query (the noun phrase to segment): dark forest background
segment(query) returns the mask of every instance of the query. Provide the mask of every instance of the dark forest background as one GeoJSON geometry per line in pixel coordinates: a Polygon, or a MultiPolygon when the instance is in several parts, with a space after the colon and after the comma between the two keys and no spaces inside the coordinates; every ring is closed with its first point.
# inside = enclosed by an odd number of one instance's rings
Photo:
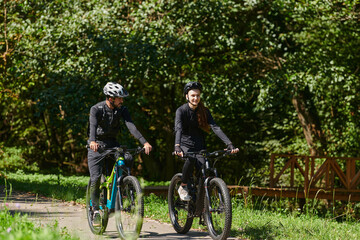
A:
{"type": "MultiPolygon", "coordinates": [[[[180,171],[182,163],[171,155],[174,143],[173,128],[176,108],[185,102],[182,92],[184,84],[189,81],[200,81],[204,87],[202,99],[222,129],[240,150],[239,155],[222,160],[217,166],[222,177],[230,184],[264,183],[264,176],[268,176],[270,153],[285,153],[318,156],[360,157],[360,4],[357,0],[348,1],[242,0],[176,1],[166,0],[130,1],[102,0],[56,0],[48,1],[2,0],[0,7],[0,159],[0,169],[7,171],[22,169],[26,171],[57,172],[64,174],[87,174],[86,144],[89,107],[104,99],[102,88],[109,81],[120,82],[131,94],[125,101],[138,128],[153,147],[152,153],[139,159],[138,174],[149,180],[169,180],[174,173],[180,171]]],[[[226,146],[211,132],[207,140],[209,150],[221,149],[226,146]]],[[[120,140],[134,147],[137,143],[124,127],[120,140]]]]}

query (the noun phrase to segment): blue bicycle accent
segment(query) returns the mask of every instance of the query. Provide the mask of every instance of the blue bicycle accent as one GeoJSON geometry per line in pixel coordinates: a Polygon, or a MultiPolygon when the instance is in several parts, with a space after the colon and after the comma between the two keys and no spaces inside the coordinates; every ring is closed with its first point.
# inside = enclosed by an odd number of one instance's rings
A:
{"type": "Polygon", "coordinates": [[[137,238],[141,231],[143,214],[144,210],[142,194],[142,190],[138,181],[134,176],[131,176],[131,169],[133,161],[133,156],[142,152],[143,148],[139,147],[135,149],[127,149],[123,145],[122,147],[108,148],[101,149],[108,152],[107,153],[106,157],[116,159],[112,171],[101,175],[100,184],[100,193],[99,210],[101,218],[101,223],[95,225],[93,222],[93,217],[94,211],[92,202],[90,198],[90,180],[87,189],[86,197],[87,209],[86,207],[88,221],[91,231],[95,234],[100,235],[105,231],[110,213],[115,213],[116,226],[121,239],[128,239],[137,238]],[[124,157],[126,154],[127,158],[124,157]]]}

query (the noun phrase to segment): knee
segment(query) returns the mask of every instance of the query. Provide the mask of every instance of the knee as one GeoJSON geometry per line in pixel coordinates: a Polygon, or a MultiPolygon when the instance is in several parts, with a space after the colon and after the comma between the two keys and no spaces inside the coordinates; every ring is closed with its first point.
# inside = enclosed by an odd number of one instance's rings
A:
{"type": "Polygon", "coordinates": [[[196,160],[195,158],[189,158],[186,160],[186,164],[192,166],[195,164],[196,160]]]}

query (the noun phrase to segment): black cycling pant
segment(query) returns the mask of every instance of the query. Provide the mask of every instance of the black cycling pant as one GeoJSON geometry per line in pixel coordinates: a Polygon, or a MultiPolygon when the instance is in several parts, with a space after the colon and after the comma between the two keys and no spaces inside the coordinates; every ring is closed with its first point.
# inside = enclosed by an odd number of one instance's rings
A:
{"type": "MultiPolygon", "coordinates": [[[[107,157],[108,151],[98,152],[100,151],[94,152],[93,150],[89,149],[88,150],[88,164],[90,175],[90,196],[92,203],[93,208],[96,210],[100,209],[99,208],[100,186],[101,174],[106,171],[109,173],[111,173],[112,168],[115,162],[115,159],[114,159],[107,157]]],[[[106,147],[114,147],[119,145],[115,142],[113,142],[109,144],[105,144],[106,147]]]]}
{"type": "Polygon", "coordinates": [[[182,183],[187,184],[189,183],[189,180],[194,170],[194,166],[196,167],[197,171],[200,169],[201,169],[202,165],[205,164],[205,160],[203,156],[201,155],[197,155],[196,158],[187,158],[183,166],[182,173],[182,177],[181,179],[182,183]]]}

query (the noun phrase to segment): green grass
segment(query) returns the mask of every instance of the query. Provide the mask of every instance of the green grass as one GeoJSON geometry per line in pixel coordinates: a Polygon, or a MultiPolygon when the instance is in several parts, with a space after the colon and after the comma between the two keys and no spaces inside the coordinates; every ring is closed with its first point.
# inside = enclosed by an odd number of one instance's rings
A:
{"type": "MultiPolygon", "coordinates": [[[[89,180],[89,176],[67,176],[51,174],[27,174],[20,170],[14,173],[12,172],[4,174],[6,177],[8,182],[12,184],[13,188],[19,191],[29,191],[40,194],[44,196],[67,201],[75,201],[79,203],[85,203],[85,199],[86,187],[89,180]]],[[[158,186],[169,185],[169,181],[159,182],[147,181],[140,178],[139,180],[143,186],[158,186]]],[[[0,173],[0,184],[4,185],[4,176],[3,178],[0,173]]]]}
{"type": "MultiPolygon", "coordinates": [[[[304,212],[300,212],[294,200],[280,199],[278,201],[260,198],[254,198],[255,200],[245,203],[241,196],[232,197],[233,216],[231,236],[242,239],[353,239],[360,239],[360,224],[358,224],[359,214],[359,204],[349,203],[343,203],[331,208],[325,208],[320,200],[315,200],[309,201],[305,207],[304,212]]],[[[88,177],[68,177],[53,175],[24,175],[15,174],[6,174],[14,189],[32,191],[36,193],[66,200],[74,200],[79,201],[85,197],[85,187],[88,181],[88,177]],[[55,193],[51,190],[55,185],[57,193],[61,189],[61,194],[55,193]]],[[[152,194],[149,196],[145,196],[145,217],[156,219],[165,222],[170,222],[168,211],[167,200],[152,194]]],[[[193,228],[197,229],[201,229],[206,231],[206,227],[198,225],[198,219],[194,219],[193,228]]],[[[155,183],[144,181],[145,187],[155,183]]]]}
{"type": "MultiPolygon", "coordinates": [[[[65,177],[61,175],[47,174],[49,175],[34,173],[36,174],[26,174],[21,170],[14,173],[8,173],[4,174],[6,177],[8,182],[11,183],[13,188],[19,191],[29,191],[40,194],[44,196],[60,199],[68,201],[76,201],[81,203],[85,202],[85,197],[86,187],[90,177],[82,176],[73,176],[65,177]]],[[[0,184],[4,185],[4,178],[0,178],[0,184]]]]}
{"type": "Polygon", "coordinates": [[[37,226],[28,219],[26,215],[22,215],[19,213],[12,213],[5,208],[0,211],[0,240],[54,240],[74,240],[79,238],[70,236],[65,230],[59,230],[56,224],[52,225],[48,225],[44,227],[37,226]]]}
{"type": "MultiPolygon", "coordinates": [[[[241,239],[321,239],[325,240],[334,239],[360,239],[360,224],[355,220],[339,222],[332,218],[324,218],[309,214],[289,213],[285,213],[273,211],[266,209],[259,210],[249,207],[244,207],[243,201],[234,198],[232,203],[233,209],[232,214],[233,216],[231,236],[241,239]]],[[[167,200],[152,194],[145,198],[145,217],[154,218],[163,222],[170,222],[168,211],[167,200]]],[[[198,224],[198,218],[196,218],[193,223],[192,229],[199,229],[207,231],[205,227],[198,224]]]]}
{"type": "Polygon", "coordinates": [[[232,236],[236,236],[240,238],[253,239],[334,239],[360,239],[359,235],[360,225],[353,221],[349,222],[338,222],[333,219],[326,219],[317,216],[304,214],[282,213],[265,210],[256,210],[233,204],[233,209],[232,236]]]}

